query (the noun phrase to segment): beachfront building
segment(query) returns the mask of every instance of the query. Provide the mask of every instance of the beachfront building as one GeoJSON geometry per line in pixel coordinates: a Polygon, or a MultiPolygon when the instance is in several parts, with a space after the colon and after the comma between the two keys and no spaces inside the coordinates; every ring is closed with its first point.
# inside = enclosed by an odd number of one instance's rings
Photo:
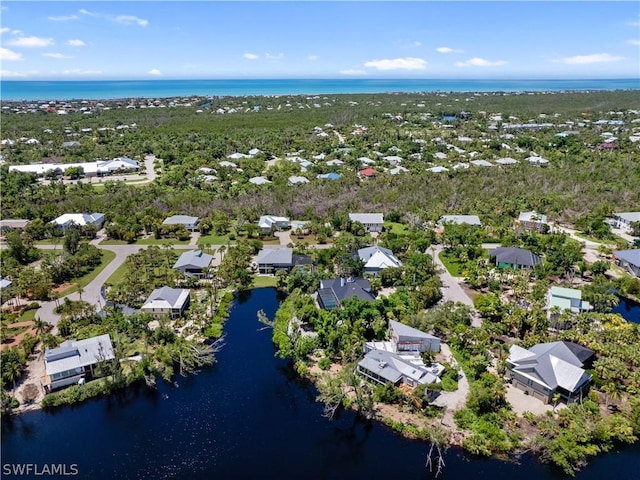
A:
{"type": "Polygon", "coordinates": [[[80,382],[95,375],[95,368],[99,363],[114,360],[114,349],[108,334],[98,336],[78,341],[66,340],[57,348],[45,350],[45,369],[47,377],[45,381],[45,387],[50,391],[80,382]]]}

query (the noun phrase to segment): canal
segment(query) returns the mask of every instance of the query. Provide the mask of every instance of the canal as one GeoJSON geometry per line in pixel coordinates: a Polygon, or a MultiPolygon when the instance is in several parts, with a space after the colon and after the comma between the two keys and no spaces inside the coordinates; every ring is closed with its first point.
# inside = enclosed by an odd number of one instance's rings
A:
{"type": "MultiPolygon", "coordinates": [[[[157,391],[145,387],[131,388],[121,394],[47,412],[39,411],[3,419],[1,448],[4,478],[9,478],[4,467],[17,463],[78,465],[78,478],[103,479],[369,479],[427,479],[433,477],[424,467],[428,444],[405,439],[380,424],[361,421],[352,411],[342,411],[332,422],[322,417],[322,405],[315,401],[317,392],[309,382],[297,378],[288,362],[275,357],[270,331],[262,329],[255,314],[262,308],[271,319],[279,304],[275,289],[255,289],[237,298],[225,327],[226,343],[218,355],[218,363],[196,375],[178,378],[173,386],[159,381],[157,391]]],[[[446,454],[446,466],[440,480],[517,478],[521,480],[561,479],[568,478],[554,468],[539,463],[531,456],[522,457],[521,464],[469,457],[453,447],[446,454]]],[[[640,478],[640,446],[636,446],[600,456],[574,478],[581,480],[604,479],[614,472],[620,479],[640,478]]]]}

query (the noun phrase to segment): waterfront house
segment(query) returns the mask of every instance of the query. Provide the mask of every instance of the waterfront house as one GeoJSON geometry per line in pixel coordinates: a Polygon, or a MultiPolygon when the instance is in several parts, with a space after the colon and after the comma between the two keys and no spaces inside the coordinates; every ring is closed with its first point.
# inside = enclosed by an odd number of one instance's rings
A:
{"type": "Polygon", "coordinates": [[[364,263],[365,269],[365,273],[376,275],[382,270],[386,268],[393,267],[397,268],[402,267],[402,262],[395,256],[391,250],[383,247],[375,246],[370,246],[358,250],[358,258],[364,263]]]}
{"type": "Polygon", "coordinates": [[[191,216],[185,215],[174,215],[165,219],[162,223],[162,225],[182,225],[189,231],[193,232],[198,230],[198,225],[200,221],[198,217],[191,216]]]}
{"type": "Polygon", "coordinates": [[[365,278],[355,277],[344,278],[342,277],[337,279],[326,279],[320,280],[320,287],[317,293],[317,299],[320,307],[327,310],[340,307],[341,302],[347,299],[356,298],[370,302],[374,300],[369,281],[365,278]]]}
{"type": "Polygon", "coordinates": [[[45,381],[45,386],[49,391],[77,383],[82,379],[94,376],[95,372],[94,368],[97,364],[114,359],[114,350],[109,335],[106,334],[78,341],[66,340],[57,348],[45,350],[45,369],[47,377],[45,381]]]}
{"type": "Polygon", "coordinates": [[[258,222],[258,226],[263,233],[269,233],[273,230],[279,230],[286,229],[290,228],[290,219],[286,217],[271,215],[264,215],[260,217],[258,222]]]}
{"type": "Polygon", "coordinates": [[[582,399],[590,383],[592,376],[582,368],[588,364],[594,355],[593,351],[572,342],[553,342],[537,344],[529,349],[514,345],[510,348],[510,354],[507,360],[508,371],[507,375],[513,386],[538,399],[545,403],[551,402],[554,395],[558,394],[566,403],[571,403],[582,399]]]}
{"type": "Polygon", "coordinates": [[[176,262],[173,267],[175,269],[181,272],[186,277],[190,277],[203,278],[214,257],[199,250],[192,250],[183,253],[176,262]]]}
{"type": "Polygon", "coordinates": [[[529,211],[520,213],[517,222],[524,230],[531,231],[540,232],[544,233],[548,229],[547,216],[542,214],[540,214],[535,211],[529,211]]]}
{"type": "Polygon", "coordinates": [[[613,226],[626,232],[631,232],[631,224],[635,222],[640,222],[640,212],[622,212],[613,214],[613,226]]]}
{"type": "Polygon", "coordinates": [[[628,272],[637,277],[640,277],[640,249],[632,249],[628,250],[614,251],[613,256],[616,264],[627,270],[628,272]]]}
{"type": "Polygon", "coordinates": [[[382,232],[383,224],[383,213],[349,213],[349,220],[353,222],[357,222],[361,223],[364,227],[367,233],[378,233],[382,232]]]}
{"type": "Polygon", "coordinates": [[[64,214],[49,222],[56,225],[62,229],[67,229],[73,226],[82,227],[92,225],[99,229],[103,226],[105,219],[103,213],[91,213],[93,214],[85,213],[82,214],[78,213],[71,214],[64,214]]]}
{"type": "Polygon", "coordinates": [[[279,248],[263,248],[258,254],[256,261],[259,273],[264,274],[269,274],[274,273],[278,270],[290,271],[294,266],[305,266],[312,269],[313,263],[311,257],[304,255],[294,254],[292,248],[284,247],[279,248]]]}
{"type": "Polygon", "coordinates": [[[414,363],[408,358],[404,358],[401,355],[384,350],[377,349],[373,349],[366,353],[363,359],[359,361],[355,370],[360,374],[379,384],[391,383],[397,385],[402,383],[413,387],[433,383],[440,383],[438,376],[438,372],[442,373],[443,369],[440,365],[436,364],[428,367],[423,364],[414,363]]]}
{"type": "Polygon", "coordinates": [[[532,269],[537,265],[542,263],[542,258],[528,250],[512,247],[499,247],[489,251],[490,258],[494,259],[497,267],[501,269],[509,268],[514,270],[525,269],[532,269]]]}
{"type": "Polygon", "coordinates": [[[156,317],[161,317],[168,316],[173,319],[180,317],[189,304],[190,298],[190,289],[178,289],[165,286],[156,289],[151,293],[141,309],[142,313],[148,313],[156,317]]]}
{"type": "Polygon", "coordinates": [[[389,320],[389,336],[396,352],[410,351],[421,352],[438,352],[440,349],[440,339],[436,337],[409,326],[393,320],[389,320]]]}
{"type": "Polygon", "coordinates": [[[562,312],[567,311],[574,313],[579,313],[589,311],[593,309],[589,302],[582,300],[582,293],[580,290],[555,286],[551,286],[547,293],[545,309],[547,310],[547,318],[553,321],[557,319],[562,312]]]}

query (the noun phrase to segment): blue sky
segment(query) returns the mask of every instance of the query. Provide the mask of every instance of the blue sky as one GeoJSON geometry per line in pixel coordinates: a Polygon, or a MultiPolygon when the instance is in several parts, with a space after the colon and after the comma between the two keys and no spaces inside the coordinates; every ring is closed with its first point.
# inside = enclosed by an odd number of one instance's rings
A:
{"type": "Polygon", "coordinates": [[[636,2],[479,2],[378,2],[356,1],[312,2],[204,2],[139,2],[3,1],[1,15],[0,59],[2,79],[60,79],[297,78],[615,78],[640,76],[640,4],[636,2]]]}

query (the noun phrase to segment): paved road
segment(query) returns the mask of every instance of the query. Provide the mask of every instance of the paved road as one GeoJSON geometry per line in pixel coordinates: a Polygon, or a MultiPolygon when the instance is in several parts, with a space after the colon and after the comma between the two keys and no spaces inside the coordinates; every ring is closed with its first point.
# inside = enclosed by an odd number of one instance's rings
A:
{"type": "MultiPolygon", "coordinates": [[[[450,300],[454,302],[460,302],[471,307],[473,310],[474,305],[472,300],[463,289],[461,285],[462,280],[453,276],[449,273],[439,257],[439,253],[444,249],[441,245],[432,245],[427,251],[427,253],[433,256],[434,260],[440,271],[439,274],[442,284],[443,301],[450,300]]],[[[478,316],[474,316],[472,323],[473,326],[478,327],[481,325],[481,321],[478,316]]]]}

